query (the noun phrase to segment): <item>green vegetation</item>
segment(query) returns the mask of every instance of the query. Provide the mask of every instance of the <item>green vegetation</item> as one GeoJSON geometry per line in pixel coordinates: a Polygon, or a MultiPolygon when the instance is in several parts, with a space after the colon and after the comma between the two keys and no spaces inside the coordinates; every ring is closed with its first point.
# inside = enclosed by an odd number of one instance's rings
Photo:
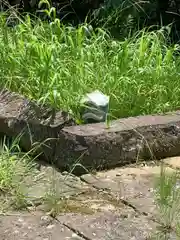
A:
{"type": "MultiPolygon", "coordinates": [[[[1,80],[0,87],[6,87],[11,90],[22,94],[41,103],[48,103],[55,107],[71,112],[75,118],[79,120],[79,103],[82,96],[88,92],[98,89],[110,96],[110,110],[109,115],[114,118],[156,113],[174,110],[180,108],[180,56],[178,55],[180,48],[178,44],[172,45],[168,44],[168,35],[169,27],[154,31],[142,30],[122,40],[115,40],[106,29],[99,28],[93,29],[88,23],[81,24],[77,28],[63,25],[56,17],[53,9],[48,10],[55,15],[51,23],[44,22],[40,20],[33,21],[28,15],[24,20],[16,18],[20,23],[11,28],[7,26],[5,14],[0,15],[0,64],[1,68],[0,73],[1,80]]],[[[1,208],[12,206],[16,208],[23,208],[29,206],[29,201],[26,195],[27,191],[27,177],[37,173],[32,160],[25,154],[18,153],[13,155],[11,149],[3,143],[0,154],[0,196],[1,208]]],[[[163,237],[157,239],[168,239],[169,235],[173,229],[179,237],[180,229],[178,215],[180,211],[180,191],[177,184],[179,175],[167,176],[163,170],[156,187],[156,202],[161,217],[160,221],[162,227],[159,231],[163,237]]],[[[67,205],[67,200],[60,201],[60,195],[56,190],[56,186],[52,186],[44,200],[50,209],[54,210],[55,214],[67,205]]],[[[18,143],[16,142],[11,145],[18,147],[18,143]]]]}
{"type": "Polygon", "coordinates": [[[6,27],[4,15],[0,17],[0,52],[1,56],[0,61],[1,69],[0,73],[1,81],[1,86],[5,86],[12,90],[23,94],[30,98],[36,99],[41,102],[47,102],[59,108],[71,111],[78,118],[78,108],[80,99],[82,95],[92,90],[99,89],[110,96],[110,115],[115,118],[168,111],[178,109],[180,100],[180,85],[179,70],[180,57],[176,56],[179,49],[179,45],[167,46],[167,31],[162,29],[155,32],[147,32],[144,30],[123,41],[117,41],[112,39],[104,30],[100,29],[92,30],[89,25],[85,24],[75,28],[62,25],[57,19],[50,24],[40,21],[32,22],[29,16],[24,21],[12,28],[6,27]]]}
{"type": "Polygon", "coordinates": [[[180,238],[180,215],[179,217],[180,209],[180,176],[178,171],[170,174],[165,168],[162,164],[161,171],[161,173],[156,182],[155,189],[155,201],[159,215],[158,218],[160,225],[158,230],[157,228],[157,234],[154,236],[156,240],[157,239],[161,240],[172,239],[180,238]],[[176,234],[176,236],[174,235],[172,234],[176,234]]]}
{"type": "Polygon", "coordinates": [[[9,208],[18,209],[26,208],[28,204],[28,200],[25,194],[27,186],[27,182],[25,182],[28,176],[32,175],[34,173],[35,175],[34,162],[29,158],[28,154],[22,154],[19,148],[17,139],[16,139],[12,142],[11,146],[7,146],[5,142],[6,138],[3,138],[1,142],[0,155],[0,206],[0,212],[5,210],[9,208]],[[16,153],[13,152],[14,149],[16,149],[16,153]]]}
{"type": "MultiPolygon", "coordinates": [[[[42,205],[44,206],[43,210],[48,211],[52,214],[57,214],[60,212],[66,212],[77,208],[80,213],[81,204],[76,206],[74,202],[62,197],[62,192],[60,192],[59,188],[57,179],[57,175],[54,169],[52,175],[44,170],[39,171],[37,167],[37,163],[30,157],[30,153],[23,153],[19,147],[18,143],[19,143],[18,138],[13,140],[8,144],[8,140],[6,137],[2,137],[0,147],[0,215],[4,212],[8,211],[19,210],[26,210],[29,208],[33,208],[42,205]]],[[[68,175],[66,175],[62,181],[66,181],[68,175]]]]}

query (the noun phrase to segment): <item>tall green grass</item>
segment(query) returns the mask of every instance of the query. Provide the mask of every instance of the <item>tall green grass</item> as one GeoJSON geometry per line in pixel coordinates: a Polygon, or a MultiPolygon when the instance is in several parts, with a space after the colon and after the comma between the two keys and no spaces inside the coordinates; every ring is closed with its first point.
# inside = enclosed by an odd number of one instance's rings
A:
{"type": "Polygon", "coordinates": [[[180,239],[180,178],[179,171],[175,171],[172,173],[168,173],[167,169],[162,164],[161,169],[161,171],[160,176],[156,179],[155,192],[155,201],[159,215],[159,222],[160,224],[157,230],[156,234],[152,239],[162,240],[171,239],[180,239]]]}
{"type": "Polygon", "coordinates": [[[179,109],[180,101],[180,57],[175,55],[176,51],[179,50],[179,45],[171,46],[167,47],[165,37],[163,31],[151,32],[142,31],[130,38],[123,41],[115,41],[102,29],[92,30],[89,37],[87,24],[74,28],[62,25],[57,19],[50,24],[40,21],[33,22],[28,16],[24,21],[12,28],[8,28],[5,23],[5,18],[1,15],[0,20],[0,76],[1,80],[0,85],[2,87],[6,86],[10,89],[42,102],[47,102],[59,108],[71,111],[77,118],[80,98],[86,93],[98,89],[106,94],[110,95],[110,114],[115,118],[155,113],[179,109]]]}

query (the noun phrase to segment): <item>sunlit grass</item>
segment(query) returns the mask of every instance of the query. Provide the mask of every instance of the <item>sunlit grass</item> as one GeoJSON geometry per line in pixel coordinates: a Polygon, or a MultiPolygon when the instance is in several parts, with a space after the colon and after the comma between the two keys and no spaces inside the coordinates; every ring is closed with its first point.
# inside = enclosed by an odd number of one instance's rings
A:
{"type": "Polygon", "coordinates": [[[161,168],[161,172],[160,175],[157,179],[155,187],[155,202],[156,204],[159,217],[159,223],[160,225],[156,235],[155,235],[153,239],[158,239],[162,240],[171,239],[176,239],[172,237],[175,236],[178,240],[180,237],[180,175],[179,171],[174,171],[173,173],[169,173],[166,169],[162,164],[161,168]]]}
{"type": "Polygon", "coordinates": [[[33,23],[29,17],[22,23],[13,28],[9,28],[5,25],[4,16],[0,17],[0,52],[1,56],[0,61],[1,69],[0,74],[2,87],[6,86],[10,89],[42,102],[47,102],[59,108],[71,111],[78,117],[78,109],[80,98],[86,93],[98,89],[106,94],[110,95],[110,113],[114,118],[169,111],[179,108],[180,96],[180,68],[179,64],[180,60],[178,56],[174,56],[180,45],[166,47],[163,31],[151,32],[141,32],[132,38],[127,39],[123,41],[114,41],[106,32],[101,29],[91,30],[90,35],[92,36],[87,36],[87,25],[83,25],[76,29],[71,27],[63,26],[58,20],[50,24],[40,21],[33,23]]]}

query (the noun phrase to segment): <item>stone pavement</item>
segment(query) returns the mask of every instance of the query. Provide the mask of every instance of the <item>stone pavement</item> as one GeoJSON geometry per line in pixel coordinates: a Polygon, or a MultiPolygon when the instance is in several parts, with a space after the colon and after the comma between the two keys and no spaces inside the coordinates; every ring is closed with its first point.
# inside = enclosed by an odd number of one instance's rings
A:
{"type": "MultiPolygon", "coordinates": [[[[32,184],[28,179],[29,185],[27,195],[30,199],[30,203],[35,203],[29,205],[28,210],[19,212],[10,211],[0,215],[0,240],[47,240],[65,239],[98,240],[125,240],[129,239],[134,240],[166,239],[157,235],[162,227],[159,213],[154,201],[154,184],[155,176],[158,176],[160,172],[160,166],[156,163],[152,163],[147,165],[133,165],[97,173],[95,175],[89,174],[82,175],[80,178],[65,173],[61,174],[50,167],[44,166],[41,167],[39,177],[32,184]],[[47,189],[51,189],[52,183],[55,188],[55,192],[58,199],[58,211],[55,215],[53,211],[44,199],[47,193],[47,189]]],[[[166,171],[170,174],[176,171],[180,168],[180,157],[174,157],[163,160],[166,165],[166,171]]],[[[167,239],[178,239],[177,233],[172,228],[167,239]]],[[[180,219],[171,219],[176,222],[180,219]]]]}

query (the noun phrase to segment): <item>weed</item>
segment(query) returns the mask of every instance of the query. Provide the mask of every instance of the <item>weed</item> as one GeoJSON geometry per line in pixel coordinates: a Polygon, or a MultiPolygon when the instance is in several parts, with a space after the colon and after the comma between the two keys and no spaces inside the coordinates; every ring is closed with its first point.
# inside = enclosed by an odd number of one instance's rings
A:
{"type": "Polygon", "coordinates": [[[11,142],[11,146],[9,146],[9,148],[5,145],[5,141],[4,139],[2,146],[1,144],[0,161],[0,198],[2,203],[1,206],[2,209],[11,207],[17,209],[27,207],[28,200],[26,196],[26,191],[24,191],[26,187],[25,182],[26,177],[31,174],[33,174],[34,169],[34,165],[33,161],[29,158],[27,154],[25,154],[21,153],[19,148],[18,148],[17,139],[15,139],[15,140],[11,142]],[[12,149],[19,149],[19,152],[13,152],[12,154],[12,149]]]}
{"type": "Polygon", "coordinates": [[[156,182],[155,195],[156,196],[155,200],[157,207],[158,212],[160,216],[160,226],[158,230],[158,233],[156,237],[159,239],[169,239],[173,232],[174,232],[179,239],[180,235],[180,177],[179,172],[169,173],[168,174],[164,166],[162,164],[161,169],[161,173],[159,177],[156,182]]]}

